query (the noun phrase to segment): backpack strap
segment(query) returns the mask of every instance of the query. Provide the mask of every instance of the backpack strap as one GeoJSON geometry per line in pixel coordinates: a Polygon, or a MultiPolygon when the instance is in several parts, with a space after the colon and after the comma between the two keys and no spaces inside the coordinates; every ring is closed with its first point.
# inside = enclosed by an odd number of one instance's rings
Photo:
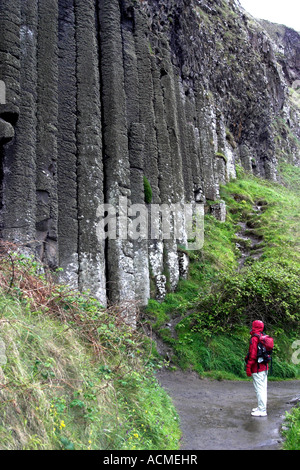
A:
{"type": "MultiPolygon", "coordinates": [[[[257,333],[253,334],[254,337],[255,335],[258,339],[259,340],[260,340],[261,334],[262,333],[258,334],[255,334],[257,333]]],[[[260,364],[257,360],[257,374],[259,372],[259,368],[260,364]]]]}

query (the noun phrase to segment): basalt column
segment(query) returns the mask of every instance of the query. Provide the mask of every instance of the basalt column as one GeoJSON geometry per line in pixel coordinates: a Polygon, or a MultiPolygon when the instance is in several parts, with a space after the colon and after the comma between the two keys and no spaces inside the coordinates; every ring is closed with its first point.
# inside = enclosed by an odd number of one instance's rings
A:
{"type": "Polygon", "coordinates": [[[102,99],[103,121],[104,157],[105,179],[105,202],[115,209],[118,221],[118,229],[115,238],[110,236],[106,239],[107,247],[107,259],[108,291],[109,299],[113,302],[119,303],[123,301],[135,299],[133,251],[133,244],[128,238],[127,230],[129,225],[128,210],[131,203],[129,151],[128,132],[126,114],[126,102],[124,82],[124,74],[122,38],[120,20],[121,14],[118,0],[101,0],[98,3],[99,8],[102,99]]]}
{"type": "Polygon", "coordinates": [[[58,41],[59,51],[59,83],[58,96],[59,100],[58,115],[59,124],[58,131],[58,231],[59,265],[63,270],[60,279],[75,288],[78,288],[78,212],[77,189],[77,144],[76,139],[77,119],[76,115],[77,111],[76,51],[75,19],[74,0],[59,0],[59,7],[58,41]]]}
{"type": "Polygon", "coordinates": [[[126,96],[126,113],[129,143],[131,206],[133,222],[131,237],[132,238],[134,257],[133,256],[135,299],[142,305],[146,305],[150,296],[149,262],[147,233],[145,233],[149,220],[147,207],[145,203],[144,178],[145,173],[144,164],[145,138],[145,125],[140,122],[140,110],[139,95],[137,92],[139,88],[139,82],[137,57],[135,43],[135,32],[136,26],[135,13],[131,5],[129,7],[122,0],[121,5],[121,26],[123,49],[124,83],[124,87],[126,96]]]}
{"type": "Polygon", "coordinates": [[[0,7],[0,79],[5,83],[6,93],[6,102],[1,104],[0,115],[9,122],[15,124],[19,116],[20,94],[20,45],[21,9],[21,1],[1,0],[0,7]]]}
{"type": "Polygon", "coordinates": [[[214,138],[211,127],[212,111],[212,104],[210,101],[210,96],[203,89],[199,83],[197,83],[195,93],[197,116],[197,127],[199,128],[200,158],[204,184],[203,191],[207,200],[216,200],[218,196],[218,189],[215,182],[214,175],[214,166],[215,150],[213,146],[214,138]]]}
{"type": "Polygon", "coordinates": [[[37,79],[36,66],[37,20],[37,0],[27,0],[12,3],[8,0],[1,0],[0,13],[0,78],[5,84],[5,103],[0,103],[0,119],[7,132],[3,143],[8,142],[7,133],[11,139],[15,133],[15,138],[1,149],[2,160],[1,235],[4,239],[23,244],[31,244],[35,238],[35,216],[36,196],[35,192],[36,116],[36,83],[37,79]],[[14,133],[12,125],[16,128],[14,133]]]}
{"type": "MultiPolygon", "coordinates": [[[[165,112],[163,91],[161,81],[162,77],[165,72],[156,62],[155,57],[152,57],[152,70],[154,97],[153,103],[154,103],[157,145],[158,149],[158,171],[160,176],[159,180],[160,202],[168,207],[173,198],[173,178],[172,167],[171,150],[165,112]]],[[[151,252],[151,263],[152,275],[154,278],[156,290],[156,298],[161,301],[166,294],[167,284],[167,273],[164,264],[164,240],[153,240],[150,242],[151,252]]],[[[158,226],[157,228],[162,228],[158,226]]]]}
{"type": "MultiPolygon", "coordinates": [[[[150,201],[153,209],[154,205],[160,205],[161,201],[159,187],[158,150],[156,130],[157,131],[155,115],[153,72],[152,62],[154,57],[149,35],[147,33],[147,17],[140,11],[136,11],[135,22],[135,46],[137,58],[138,87],[137,91],[139,99],[139,114],[140,122],[144,125],[145,129],[143,164],[144,175],[150,184],[152,192],[152,200],[150,201]]],[[[156,215],[151,210],[148,238],[149,267],[155,286],[157,296],[160,297],[164,295],[166,282],[164,273],[163,256],[163,242],[161,238],[161,223],[159,211],[156,215]],[[156,231],[155,238],[151,229],[156,231]]]]}
{"type": "Polygon", "coordinates": [[[161,83],[165,114],[166,125],[167,127],[171,154],[172,192],[165,196],[177,207],[176,212],[170,220],[171,224],[171,238],[164,240],[164,263],[171,290],[175,290],[179,280],[179,262],[177,248],[177,243],[184,244],[185,232],[185,218],[183,205],[185,201],[184,196],[183,165],[183,156],[181,152],[181,142],[184,137],[181,135],[179,123],[180,119],[179,113],[180,109],[179,104],[179,99],[178,78],[175,74],[170,55],[167,49],[163,49],[163,61],[161,65],[161,83]]]}
{"type": "Polygon", "coordinates": [[[100,94],[99,53],[97,26],[98,22],[97,7],[95,0],[75,0],[76,33],[77,85],[77,180],[78,187],[77,194],[78,218],[79,222],[78,245],[79,267],[79,286],[81,290],[90,289],[93,294],[106,305],[106,284],[104,239],[98,234],[98,224],[101,213],[101,208],[104,202],[103,187],[103,167],[102,122],[100,94]]]}
{"type": "Polygon", "coordinates": [[[57,244],[58,232],[57,228],[58,220],[57,177],[57,146],[58,124],[58,5],[57,0],[39,0],[38,5],[38,30],[37,63],[38,78],[37,83],[37,133],[36,152],[37,156],[36,163],[37,167],[36,190],[37,203],[36,224],[36,236],[38,243],[38,253],[40,258],[51,267],[58,267],[58,249],[57,244]]]}

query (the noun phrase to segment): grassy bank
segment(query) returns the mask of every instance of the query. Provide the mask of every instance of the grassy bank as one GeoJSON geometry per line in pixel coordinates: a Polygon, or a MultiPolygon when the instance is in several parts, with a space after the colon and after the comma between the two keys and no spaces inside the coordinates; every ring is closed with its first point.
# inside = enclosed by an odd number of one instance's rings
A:
{"type": "Polygon", "coordinates": [[[39,266],[26,258],[4,250],[1,257],[0,324],[1,347],[0,388],[0,449],[79,450],[177,449],[180,435],[178,417],[170,399],[154,378],[151,343],[143,334],[128,327],[122,319],[122,312],[116,307],[110,310],[103,309],[97,302],[87,296],[69,292],[68,288],[55,286],[40,270],[39,266]]]}
{"type": "Polygon", "coordinates": [[[300,450],[300,409],[299,404],[297,407],[293,408],[291,412],[286,414],[286,419],[284,428],[283,433],[284,441],[283,450],[300,450]]]}

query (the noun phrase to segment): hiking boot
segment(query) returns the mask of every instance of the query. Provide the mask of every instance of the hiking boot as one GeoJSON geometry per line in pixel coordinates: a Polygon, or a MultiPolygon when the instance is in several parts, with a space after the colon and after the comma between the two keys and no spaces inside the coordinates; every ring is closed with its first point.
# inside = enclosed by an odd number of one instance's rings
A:
{"type": "Polygon", "coordinates": [[[263,411],[258,409],[254,411],[252,411],[251,415],[257,417],[262,417],[267,416],[267,412],[265,411],[263,411]]]}

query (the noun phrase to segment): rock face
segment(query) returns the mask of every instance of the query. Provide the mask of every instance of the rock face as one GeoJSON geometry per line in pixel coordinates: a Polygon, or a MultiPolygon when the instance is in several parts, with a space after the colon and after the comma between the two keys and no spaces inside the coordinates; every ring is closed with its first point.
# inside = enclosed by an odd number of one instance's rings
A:
{"type": "MultiPolygon", "coordinates": [[[[62,281],[82,290],[89,289],[103,303],[133,300],[145,305],[151,294],[163,299],[166,291],[175,289],[179,278],[187,276],[188,260],[177,247],[185,244],[188,239],[184,204],[198,206],[208,204],[212,213],[221,220],[225,220],[227,210],[219,197],[219,186],[236,175],[236,164],[257,175],[274,180],[278,179],[278,161],[283,158],[290,163],[299,164],[300,148],[298,79],[300,35],[282,26],[277,37],[242,10],[238,3],[231,0],[0,0],[0,118],[1,191],[0,210],[1,237],[30,248],[51,268],[63,267],[62,281]],[[137,207],[148,221],[151,207],[171,206],[177,204],[181,231],[172,237],[162,237],[164,217],[153,217],[152,225],[158,225],[144,237],[119,236],[121,231],[135,223],[131,211],[137,207]],[[102,236],[99,227],[108,210],[115,208],[115,214],[108,217],[108,225],[118,223],[117,236],[102,236]]],[[[170,230],[175,233],[175,217],[171,217],[170,230]]]]}

